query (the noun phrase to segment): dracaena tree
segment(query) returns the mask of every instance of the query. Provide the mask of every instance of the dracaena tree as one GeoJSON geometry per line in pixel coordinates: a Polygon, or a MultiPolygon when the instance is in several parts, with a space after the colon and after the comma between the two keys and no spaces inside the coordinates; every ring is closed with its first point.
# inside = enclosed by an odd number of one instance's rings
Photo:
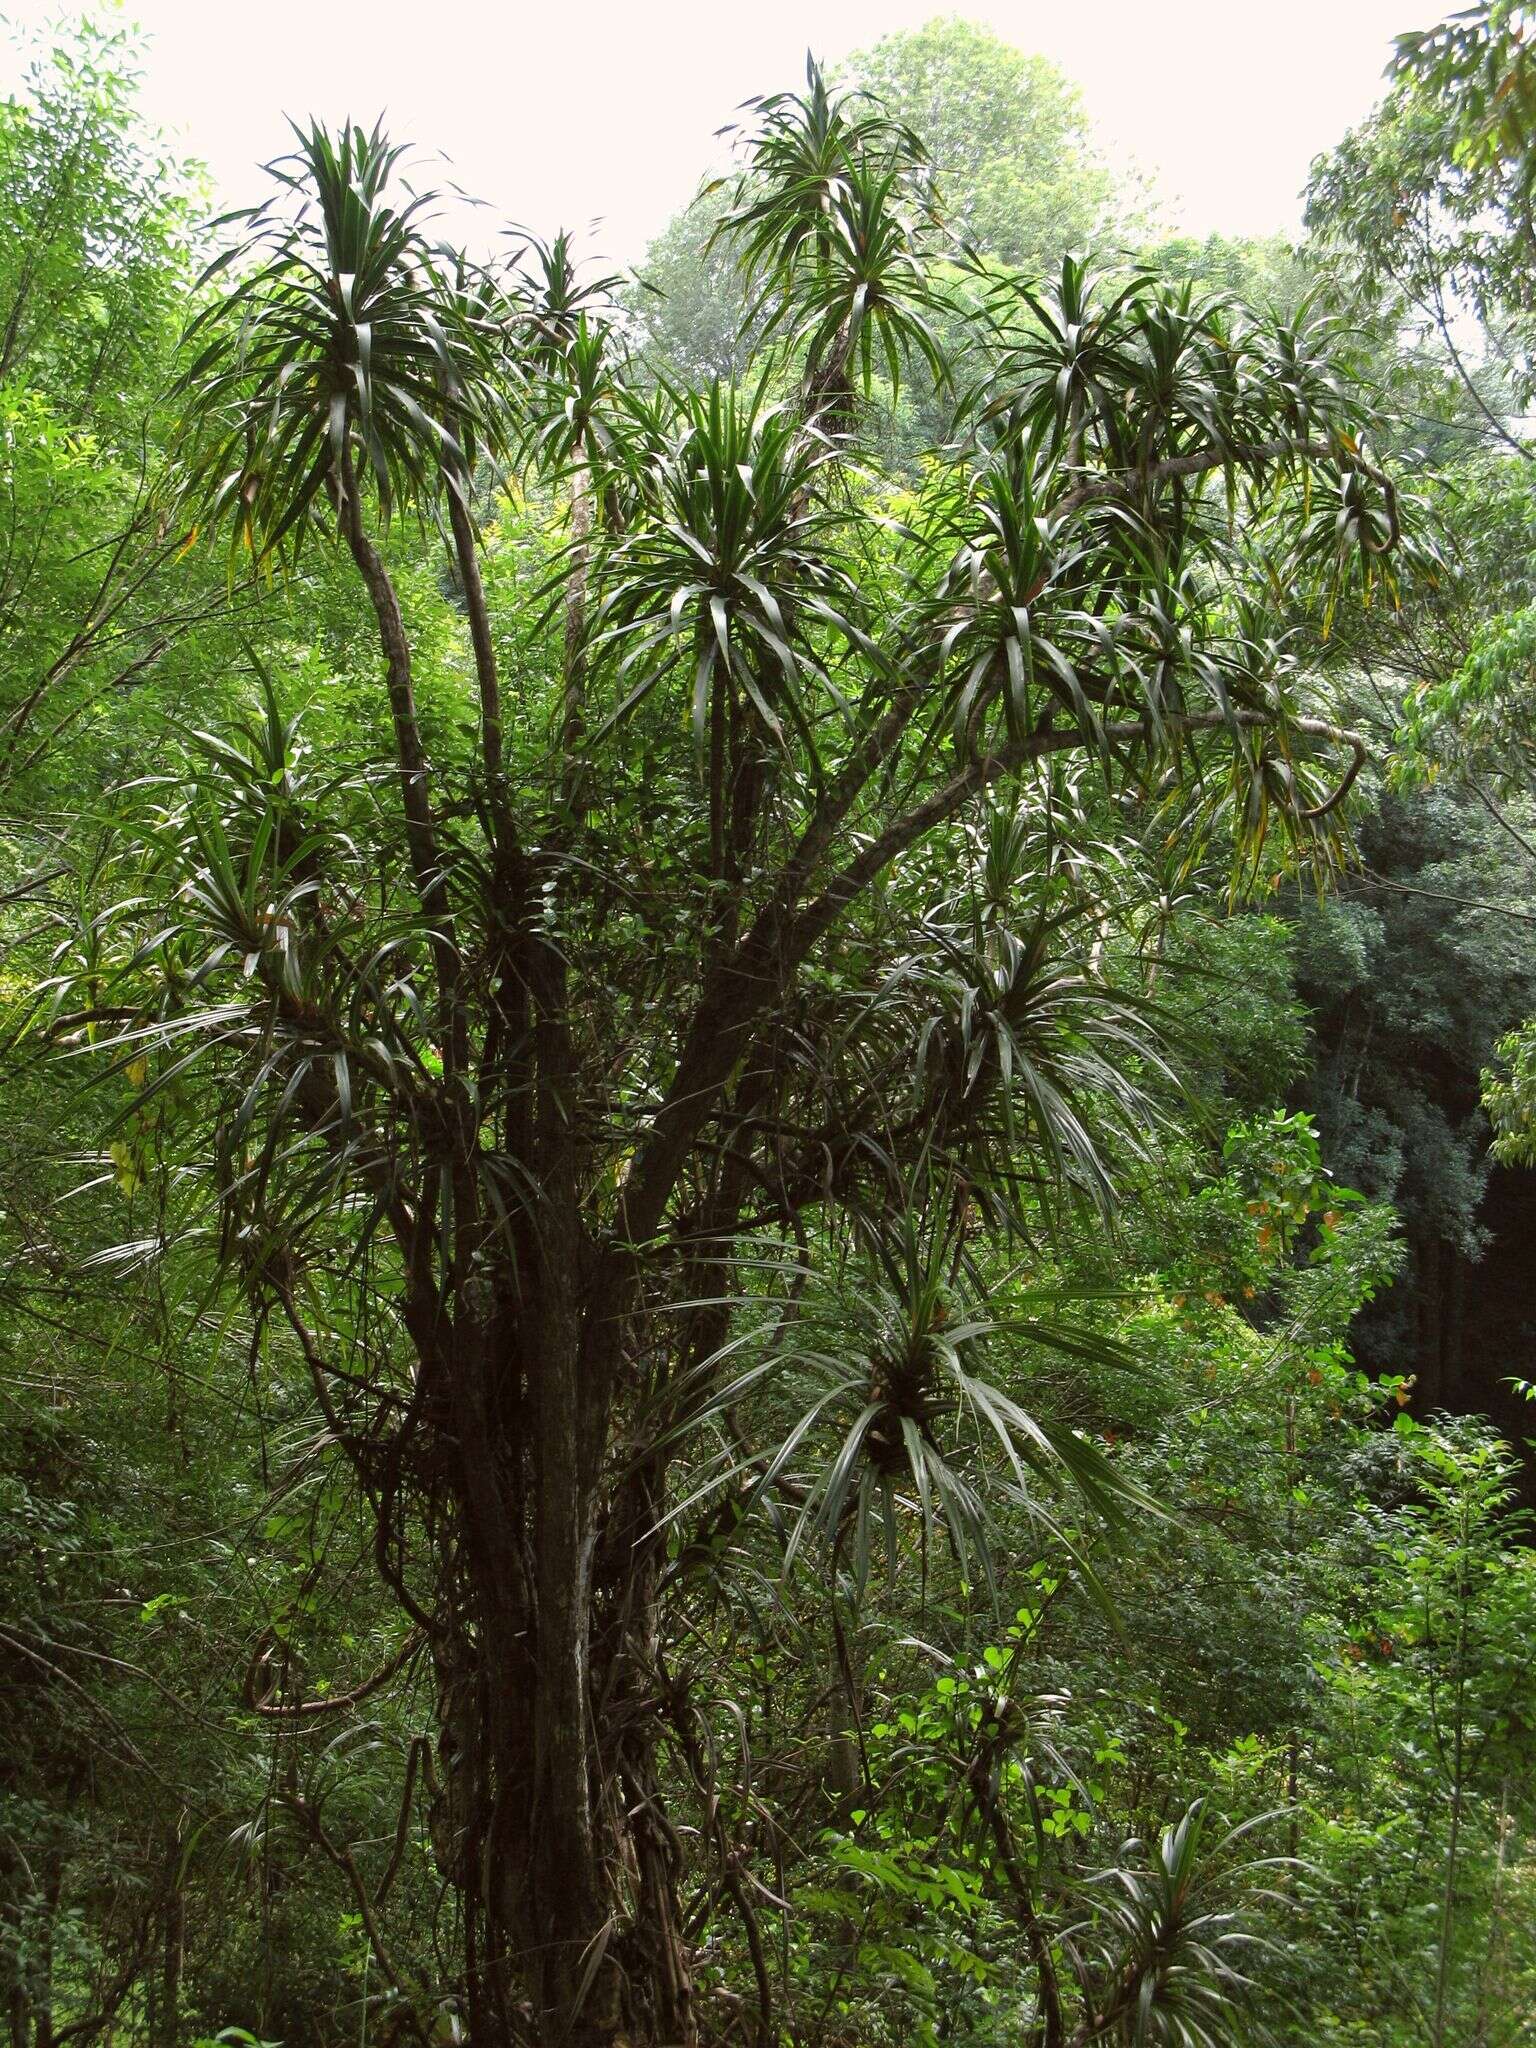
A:
{"type": "MultiPolygon", "coordinates": [[[[251,1303],[258,1339],[312,1382],[325,1455],[349,1468],[373,1518],[375,1564],[409,1631],[372,1686],[431,1669],[435,1766],[409,1773],[460,1928],[456,1983],[474,2042],[688,2043],[711,2031],[695,1960],[721,1918],[743,1930],[756,2039],[776,2039],[753,1861],[783,1854],[769,1814],[737,1842],[721,1826],[695,1632],[702,1600],[731,1601],[730,1580],[676,1566],[679,1539],[757,1519],[785,1569],[819,1557],[835,1607],[940,1577],[984,1588],[999,1512],[1060,1526],[1091,1575],[1083,1531],[1139,1503],[1107,1457],[1028,1399],[1030,1358],[1093,1355],[1091,1321],[1027,1273],[1073,1205],[1112,1206],[1117,1176],[1156,1145],[1146,1103],[1166,1069],[1146,1000],[1108,958],[1113,890],[1060,822],[1085,784],[1191,835],[1218,829],[1250,855],[1269,833],[1327,857],[1360,749],[1308,703],[1304,650],[1269,618],[1303,584],[1345,591],[1384,573],[1398,511],[1325,325],[1273,326],[1142,278],[1104,286],[1070,263],[1054,287],[987,273],[956,293],[988,370],[914,492],[881,479],[860,436],[914,352],[943,381],[928,173],[914,137],[813,81],[752,113],[730,212],[764,345],[741,386],[661,390],[630,377],[621,324],[557,241],[479,270],[435,246],[429,199],[397,198],[399,155],[377,132],[311,130],[208,276],[181,383],[187,496],[257,575],[286,573],[338,540],[376,619],[391,748],[379,760],[310,747],[281,672],[244,729],[188,739],[172,772],[132,794],[84,926],[64,934],[44,1016],[132,1082],[172,1173],[154,1256],[198,1260],[251,1303]],[[419,664],[392,574],[391,520],[447,550],[479,706],[434,753],[422,737],[419,664]],[[500,616],[481,577],[475,465],[536,509],[543,562],[500,616]],[[682,1904],[681,1829],[710,1873],[682,1904]]],[[[375,1939],[402,2011],[428,1998],[375,1939]]],[[[376,1937],[365,1854],[342,1863],[376,1937]]],[[[264,1695],[269,1718],[316,1703],[264,1695]]],[[[424,685],[454,709],[452,673],[424,685]]]]}

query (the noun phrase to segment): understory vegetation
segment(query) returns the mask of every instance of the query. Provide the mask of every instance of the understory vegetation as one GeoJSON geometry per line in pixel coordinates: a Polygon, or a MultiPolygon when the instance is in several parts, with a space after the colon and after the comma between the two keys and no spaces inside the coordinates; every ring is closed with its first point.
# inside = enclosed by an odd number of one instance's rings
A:
{"type": "Polygon", "coordinates": [[[978,27],[938,21],[737,110],[729,163],[624,277],[520,228],[459,249],[448,174],[376,127],[275,120],[265,198],[223,219],[137,112],[138,46],[113,18],[51,33],[0,118],[0,1833],[0,1985],[11,2048],[473,2043],[475,2048],[1511,2047],[1536,2040],[1536,1554],[1529,1542],[1536,1136],[1535,67],[1522,8],[1490,0],[1397,45],[1379,109],[1316,166],[1304,243],[1177,239],[1099,158],[1072,83],[978,27]]]}

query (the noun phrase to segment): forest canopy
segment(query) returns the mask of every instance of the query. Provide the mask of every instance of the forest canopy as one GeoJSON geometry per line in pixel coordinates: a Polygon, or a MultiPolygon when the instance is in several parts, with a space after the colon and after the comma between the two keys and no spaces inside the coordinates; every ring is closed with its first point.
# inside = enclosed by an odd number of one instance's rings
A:
{"type": "Polygon", "coordinates": [[[1177,238],[1098,153],[1079,89],[1046,61],[960,20],[900,33],[734,110],[728,158],[628,275],[579,261],[571,235],[512,226],[461,247],[462,199],[428,144],[316,108],[274,135],[260,199],[224,215],[139,111],[141,47],[116,21],[57,27],[0,113],[0,937],[0,1983],[11,2048],[469,2044],[476,2048],[1245,2048],[1252,2043],[1507,2048],[1536,2039],[1536,1613],[1529,1402],[1536,1379],[1536,632],[1531,236],[1536,80],[1523,9],[1491,0],[1397,42],[1378,109],[1315,166],[1302,241],[1177,238]]]}

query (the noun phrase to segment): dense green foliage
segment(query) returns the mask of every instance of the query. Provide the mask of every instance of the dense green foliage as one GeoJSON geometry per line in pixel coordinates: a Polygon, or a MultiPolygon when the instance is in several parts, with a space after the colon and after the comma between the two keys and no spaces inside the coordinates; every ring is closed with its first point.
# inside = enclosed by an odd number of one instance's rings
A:
{"type": "Polygon", "coordinates": [[[485,262],[452,248],[382,132],[306,125],[258,208],[209,227],[135,115],[131,43],[87,30],[38,52],[26,98],[0,110],[0,779],[6,792],[0,1212],[0,1979],[11,2045],[369,2042],[655,2048],[1514,2043],[1536,2039],[1536,1588],[1510,1382],[1536,1380],[1528,1345],[1454,1371],[1446,1301],[1496,1240],[1487,1191],[1536,1155],[1536,915],[1528,447],[1522,437],[1527,58],[1498,5],[1407,44],[1383,112],[1318,172],[1316,244],[1167,243],[1133,263],[1069,84],[978,29],[937,23],[743,109],[731,172],[653,249],[646,290],[576,271],[564,237],[485,262]]]}

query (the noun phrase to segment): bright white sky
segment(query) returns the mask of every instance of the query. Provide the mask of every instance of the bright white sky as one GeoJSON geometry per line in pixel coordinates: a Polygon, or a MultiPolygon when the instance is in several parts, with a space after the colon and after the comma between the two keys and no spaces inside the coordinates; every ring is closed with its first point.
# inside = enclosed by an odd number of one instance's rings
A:
{"type": "MultiPolygon", "coordinates": [[[[126,12],[153,36],[144,101],[152,119],[208,165],[222,199],[239,204],[259,189],[251,167],[285,147],[282,112],[371,120],[383,108],[393,135],[448,154],[457,180],[508,217],[541,230],[602,220],[597,239],[610,258],[631,262],[695,187],[721,126],[744,97],[798,82],[808,45],[829,60],[947,10],[987,23],[1019,47],[1048,55],[1082,86],[1106,155],[1148,173],[1173,225],[1191,233],[1294,230],[1310,162],[1374,103],[1393,35],[1452,11],[1432,0],[968,0],[951,8],[920,0],[521,0],[131,0],[126,12]]],[[[12,0],[6,12],[18,25],[56,18],[60,0],[12,0]]],[[[0,85],[12,84],[16,59],[0,55],[0,85]]]]}

